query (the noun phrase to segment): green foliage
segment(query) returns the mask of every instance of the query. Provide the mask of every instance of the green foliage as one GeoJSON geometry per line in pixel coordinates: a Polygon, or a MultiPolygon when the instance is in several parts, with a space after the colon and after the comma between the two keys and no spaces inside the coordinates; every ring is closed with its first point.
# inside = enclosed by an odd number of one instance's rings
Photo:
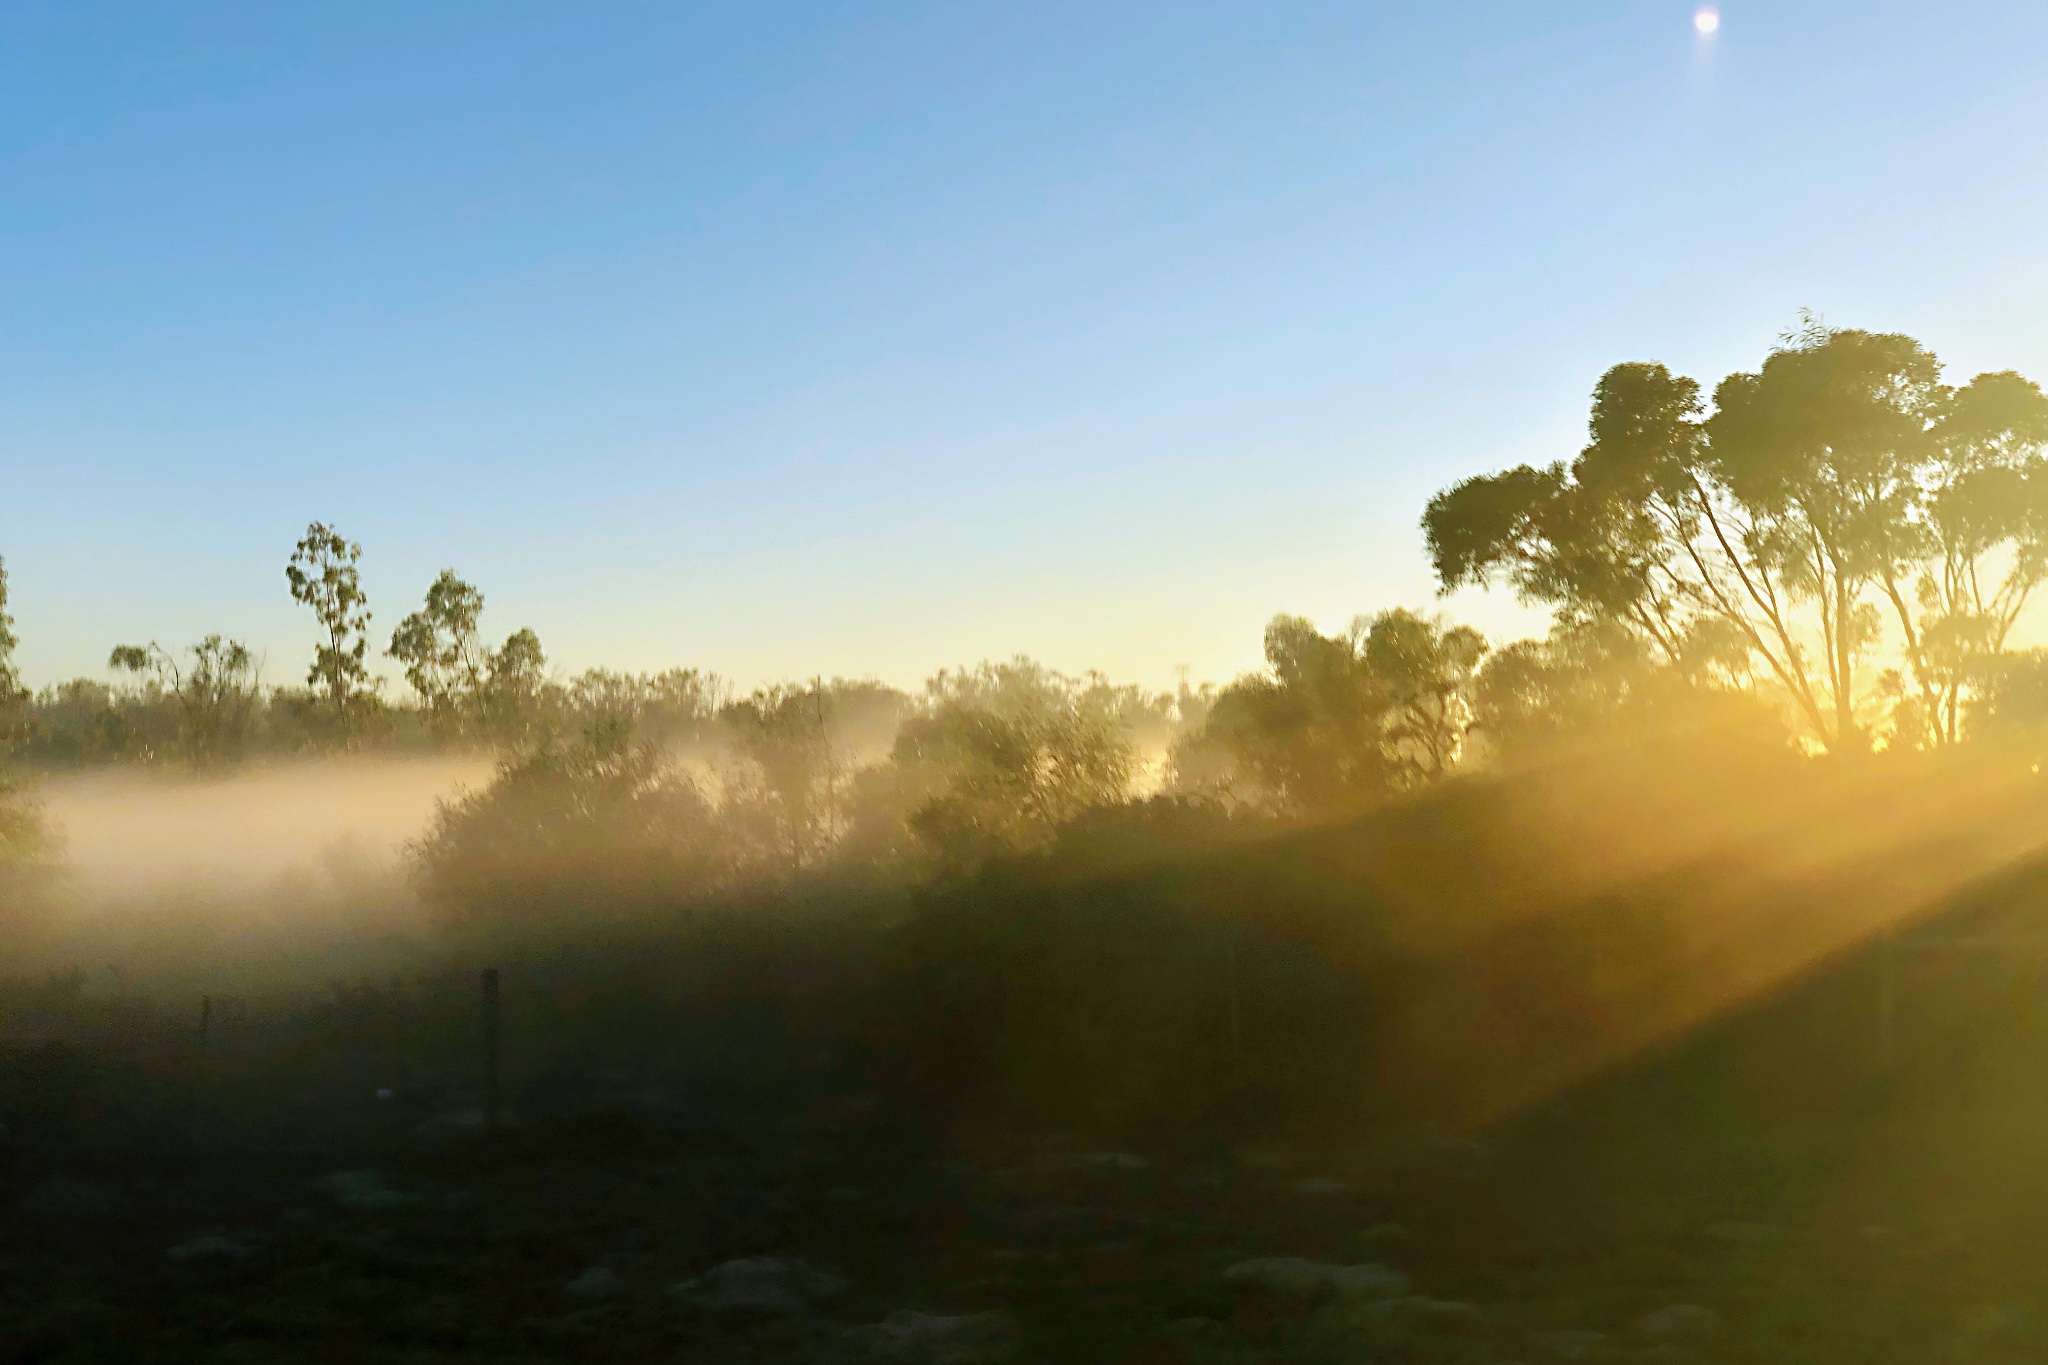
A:
{"type": "Polygon", "coordinates": [[[1610,622],[1559,628],[1544,640],[1518,640],[1492,653],[1478,672],[1471,693],[1474,735],[1494,760],[1513,763],[1547,755],[1567,744],[1659,744],[1678,738],[1719,735],[1761,748],[1785,745],[1788,738],[1781,716],[1751,689],[1725,681],[1740,663],[1741,642],[1724,639],[1717,653],[1710,633],[1693,639],[1694,650],[1674,665],[1659,658],[1639,636],[1610,622]]]}
{"type": "Polygon", "coordinates": [[[910,816],[911,829],[943,867],[972,867],[994,853],[1046,846],[1064,825],[1085,811],[1127,800],[1134,775],[1133,732],[1157,701],[1135,688],[1116,688],[1098,673],[1071,679],[1023,657],[1005,663],[941,672],[928,682],[920,709],[904,725],[895,747],[895,761],[925,793],[910,816]]]}
{"type": "MultiPolygon", "coordinates": [[[[46,768],[88,767],[123,761],[141,761],[151,753],[151,738],[146,728],[151,719],[144,708],[99,680],[80,678],[40,689],[28,703],[15,755],[28,765],[46,768]]],[[[175,721],[163,727],[161,748],[168,749],[175,740],[175,721]]]]}
{"type": "Polygon", "coordinates": [[[14,631],[15,622],[8,610],[9,583],[4,558],[0,558],[0,707],[4,707],[21,696],[22,688],[14,657],[19,641],[14,631]]]}
{"type": "Polygon", "coordinates": [[[1240,679],[1218,693],[1174,754],[1178,784],[1183,790],[1216,792],[1226,799],[1279,813],[1322,819],[1362,810],[1397,788],[1442,779],[1458,764],[1472,720],[1470,696],[1487,643],[1476,631],[1396,609],[1357,619],[1346,636],[1323,636],[1305,619],[1282,615],[1269,623],[1264,637],[1269,672],[1240,679]]]}
{"type": "Polygon", "coordinates": [[[1724,378],[1707,415],[1696,383],[1655,364],[1619,364],[1595,388],[1588,443],[1574,462],[1468,479],[1436,495],[1423,516],[1424,538],[1444,589],[1505,579],[1526,600],[1552,607],[1566,632],[1612,626],[1634,635],[1663,663],[1694,675],[1705,656],[1724,663],[1723,683],[1744,682],[1753,665],[1803,723],[1810,743],[1830,749],[1867,747],[1883,722],[1893,744],[1955,743],[1970,695],[2048,567],[2048,401],[2033,384],[2009,373],[1980,376],[1959,391],[1942,386],[1938,360],[1912,337],[1827,328],[1810,317],[1757,370],[1724,378]],[[1871,667],[1888,611],[1901,638],[1905,672],[1891,675],[1871,667]]]}
{"type": "Polygon", "coordinates": [[[517,921],[565,909],[588,915],[687,899],[725,884],[733,861],[709,800],[689,778],[618,727],[605,727],[570,741],[550,740],[504,763],[489,787],[441,804],[427,833],[412,848],[422,891],[429,901],[456,919],[517,921]]]}
{"type": "Polygon", "coordinates": [[[1445,590],[1506,577],[1523,600],[1553,606],[1567,625],[1607,619],[1623,620],[1655,642],[1671,642],[1680,591],[1670,579],[1668,535],[1698,529],[1691,503],[1700,442],[1694,418],[1700,407],[1698,385],[1658,365],[1624,364],[1609,370],[1595,389],[1588,445],[1570,467],[1560,462],[1540,471],[1528,466],[1466,480],[1432,499],[1422,519],[1426,545],[1445,590]]]}
{"type": "MultiPolygon", "coordinates": [[[[718,868],[716,877],[695,866],[673,888],[684,897],[733,878],[775,883],[820,872],[894,880],[928,871],[965,872],[993,857],[1047,845],[1078,816],[1128,801],[1133,783],[1132,731],[1161,717],[1163,699],[1094,678],[1070,679],[1023,660],[938,675],[917,700],[876,683],[835,680],[764,688],[710,712],[716,681],[680,671],[654,679],[588,674],[557,695],[549,736],[570,721],[586,736],[609,736],[607,752],[633,753],[642,782],[692,792],[693,832],[718,868]]],[[[588,740],[566,744],[543,736],[525,758],[505,764],[491,786],[451,815],[416,852],[436,899],[470,901],[484,914],[490,898],[453,889],[492,881],[485,869],[502,859],[508,883],[522,881],[522,860],[543,842],[516,837],[469,840],[460,856],[449,854],[463,829],[496,829],[494,812],[530,810],[534,791],[577,790],[570,778],[590,768],[588,740]],[[467,869],[455,882],[434,868],[443,861],[467,869]]],[[[589,820],[634,819],[631,803],[594,802],[589,820]]]]}
{"type": "Polygon", "coordinates": [[[531,740],[545,723],[545,656],[537,635],[528,628],[516,631],[495,651],[482,641],[478,627],[484,604],[484,595],[450,569],[444,569],[429,588],[422,609],[407,616],[394,632],[386,654],[402,663],[407,680],[419,699],[428,726],[437,736],[452,740],[484,739],[504,746],[531,740]]]}
{"type": "Polygon", "coordinates": [[[0,760],[4,758],[7,749],[21,740],[26,726],[26,705],[30,699],[21,682],[14,655],[19,642],[14,630],[14,620],[8,609],[9,584],[4,558],[0,558],[0,760]]]}
{"type": "Polygon", "coordinates": [[[0,774],[0,869],[17,869],[41,863],[55,848],[53,836],[41,818],[40,809],[18,783],[0,774]]]}
{"type": "Polygon", "coordinates": [[[726,707],[722,715],[743,764],[727,778],[732,808],[745,812],[757,838],[792,873],[821,860],[845,828],[848,771],[836,739],[834,724],[838,685],[816,680],[809,684],[768,686],[726,707]]]}
{"type": "Polygon", "coordinates": [[[459,736],[463,731],[488,672],[488,651],[479,638],[478,625],[484,602],[481,592],[445,568],[429,587],[423,608],[407,616],[394,631],[386,653],[403,665],[406,679],[420,700],[429,723],[440,733],[459,736]]]}
{"type": "Polygon", "coordinates": [[[1932,447],[1928,437],[1940,396],[1938,363],[1920,344],[1904,336],[1812,329],[1769,357],[1757,373],[1729,375],[1715,391],[1716,411],[1705,424],[1713,473],[1748,517],[1747,551],[1760,570],[1775,579],[1789,599],[1811,603],[1821,658],[1816,664],[1795,644],[1783,650],[1813,711],[1824,697],[1833,708],[1815,727],[1831,749],[1865,742],[1857,713],[1857,666],[1879,640],[1879,610],[1865,596],[1875,585],[1892,583],[1925,549],[1911,515],[1919,499],[1919,467],[1932,447]]]}
{"type": "Polygon", "coordinates": [[[719,713],[729,700],[727,686],[718,676],[695,669],[673,668],[657,674],[632,674],[602,669],[587,670],[570,681],[563,690],[559,703],[569,727],[579,729],[603,723],[622,724],[660,750],[703,744],[712,737],[719,713]]]}
{"type": "MultiPolygon", "coordinates": [[[[153,641],[148,646],[117,645],[110,654],[109,668],[147,678],[146,688],[173,705],[177,718],[177,743],[185,759],[198,767],[231,763],[245,754],[262,700],[257,664],[247,646],[214,633],[188,648],[189,661],[185,664],[153,641]]],[[[109,725],[109,738],[120,732],[109,725]]]]}
{"type": "Polygon", "coordinates": [[[1488,644],[1476,630],[1422,617],[1400,608],[1371,617],[1362,648],[1364,663],[1389,703],[1381,740],[1390,759],[1404,775],[1418,782],[1445,777],[1457,763],[1471,722],[1470,693],[1488,644]]]}
{"type": "Polygon", "coordinates": [[[483,731],[501,743],[518,743],[532,738],[543,724],[546,659],[537,634],[527,627],[511,633],[499,648],[491,653],[480,706],[483,731]]]}
{"type": "Polygon", "coordinates": [[[370,614],[360,580],[361,543],[348,541],[325,523],[313,522],[297,544],[285,571],[292,598],[312,610],[326,639],[318,645],[307,678],[308,685],[325,694],[338,735],[345,740],[354,737],[374,697],[366,662],[370,614]]]}
{"type": "Polygon", "coordinates": [[[61,839],[44,818],[40,804],[5,770],[0,768],[0,920],[21,909],[23,903],[45,884],[55,869],[62,846],[61,839]]]}
{"type": "MultiPolygon", "coordinates": [[[[1972,698],[1992,684],[1997,662],[2021,613],[2048,572],[2048,395],[2012,371],[1980,375],[1945,399],[1931,435],[1935,453],[1924,487],[1918,526],[1922,541],[1919,574],[1911,588],[1921,616],[1917,626],[1901,605],[1908,661],[1919,687],[1913,701],[1921,736],[1934,743],[1955,743],[1972,698]]],[[[1902,573],[1887,583],[1894,597],[1903,597],[1902,573]]],[[[1895,729],[1913,735],[1916,727],[1903,723],[1895,729]]]]}
{"type": "Polygon", "coordinates": [[[2005,745],[2027,743],[2037,750],[2048,744],[2048,650],[2036,649],[2003,653],[1989,664],[1973,696],[1969,716],[1972,730],[1989,742],[2005,745]]]}
{"type": "MultiPolygon", "coordinates": [[[[1267,626],[1264,641],[1269,674],[1243,677],[1221,691],[1208,711],[1205,726],[1185,749],[1219,751],[1229,760],[1223,793],[1236,801],[1271,810],[1323,817],[1359,809],[1386,793],[1392,778],[1381,735],[1386,701],[1373,680],[1356,633],[1346,637],[1322,636],[1306,619],[1280,615],[1267,626]]],[[[1176,758],[1183,771],[1190,765],[1186,750],[1176,758]]]]}

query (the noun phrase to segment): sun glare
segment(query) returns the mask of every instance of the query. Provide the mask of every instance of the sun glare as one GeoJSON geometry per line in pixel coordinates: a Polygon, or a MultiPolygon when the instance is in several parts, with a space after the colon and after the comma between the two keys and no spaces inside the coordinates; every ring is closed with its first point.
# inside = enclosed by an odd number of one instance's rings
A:
{"type": "Polygon", "coordinates": [[[1703,36],[1714,35],[1720,26],[1720,16],[1717,9],[1710,6],[1697,9],[1693,20],[1696,31],[1703,36]]]}

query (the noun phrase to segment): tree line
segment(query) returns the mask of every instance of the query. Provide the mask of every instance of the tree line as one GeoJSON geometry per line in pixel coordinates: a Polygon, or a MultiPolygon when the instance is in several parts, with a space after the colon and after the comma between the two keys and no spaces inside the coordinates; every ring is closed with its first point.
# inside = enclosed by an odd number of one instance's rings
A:
{"type": "Polygon", "coordinates": [[[2048,663],[2012,645],[2024,610],[2048,574],[2048,399],[2030,379],[1998,371],[1949,388],[1934,355],[1912,337],[1827,328],[1809,317],[1750,371],[1725,377],[1712,392],[1654,362],[1617,364],[1594,387],[1586,445],[1572,458],[1463,479],[1428,502],[1421,530],[1441,590],[1499,583],[1552,613],[1549,635],[1493,647],[1478,631],[1423,611],[1385,609],[1333,634],[1285,614],[1265,628],[1265,668],[1229,683],[1158,692],[1055,671],[1024,658],[937,673],[915,692],[847,678],[767,685],[744,695],[702,671],[555,674],[533,630],[486,636],[482,591],[445,569],[382,645],[406,681],[397,699],[370,670],[372,614],[359,577],[363,548],[323,522],[311,524],[284,567],[288,591],[315,619],[318,639],[302,685],[266,688],[247,645],[216,634],[177,651],[154,642],[113,648],[109,676],[23,690],[0,568],[0,685],[8,750],[17,768],[153,761],[219,768],[259,754],[339,749],[474,749],[500,756],[496,780],[445,805],[416,853],[429,892],[456,908],[537,901],[597,878],[624,896],[830,869],[924,875],[1043,846],[1087,813],[1157,796],[1271,821],[1338,819],[1404,792],[1581,741],[1706,729],[1812,755],[1938,750],[2048,721],[2048,663]]]}

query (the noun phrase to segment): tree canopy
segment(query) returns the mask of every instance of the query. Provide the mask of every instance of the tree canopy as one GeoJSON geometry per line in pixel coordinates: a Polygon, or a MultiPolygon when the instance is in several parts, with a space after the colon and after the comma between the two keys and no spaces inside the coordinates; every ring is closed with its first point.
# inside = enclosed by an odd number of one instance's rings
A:
{"type": "Polygon", "coordinates": [[[361,543],[347,540],[329,525],[314,521],[296,546],[284,572],[293,598],[312,610],[325,638],[317,647],[307,678],[308,685],[325,694],[338,732],[348,735],[373,691],[366,661],[370,613],[360,577],[361,543]]]}
{"type": "Polygon", "coordinates": [[[1828,328],[1810,319],[1751,371],[1724,377],[1708,411],[1697,382],[1648,361],[1613,366],[1594,389],[1588,442],[1573,460],[1468,478],[1435,495],[1423,515],[1424,540],[1442,588],[1506,581],[1524,600],[1552,608],[1563,628],[1618,627],[1676,669],[1736,676],[1753,667],[1769,680],[1819,749],[1868,748],[1880,726],[1887,741],[1918,746],[1956,742],[1963,714],[2048,566],[2043,498],[2048,402],[2037,385],[2009,372],[1981,375],[1958,390],[1943,385],[1938,359],[1910,336],[1828,328]],[[1888,628],[1896,633],[1903,666],[1889,672],[1875,665],[1888,628]]]}

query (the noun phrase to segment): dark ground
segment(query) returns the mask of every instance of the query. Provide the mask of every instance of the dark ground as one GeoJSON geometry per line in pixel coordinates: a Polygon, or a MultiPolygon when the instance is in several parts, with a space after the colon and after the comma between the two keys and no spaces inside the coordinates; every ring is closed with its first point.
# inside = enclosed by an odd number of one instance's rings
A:
{"type": "Polygon", "coordinates": [[[1073,1362],[1442,1361],[2014,1362],[2048,1360],[2048,969],[2041,876],[1990,889],[1895,947],[1890,1026],[1880,949],[1868,947],[1670,1047],[1481,1132],[1288,1130],[1256,1121],[1119,1150],[1102,1140],[923,1112],[874,1083],[870,1065],[758,1010],[698,1023],[700,1046],[629,1036],[581,1062],[515,1019],[507,1034],[508,1122],[495,1136],[479,1131],[474,978],[262,1008],[218,1002],[202,1048],[194,1022],[64,979],[15,987],[0,1085],[0,1361],[1069,1361],[1073,1362]],[[1347,1293],[1226,1279],[1225,1270],[1262,1256],[1393,1267],[1409,1282],[1347,1293]],[[763,1256],[773,1304],[720,1295],[722,1263],[763,1256]]]}

